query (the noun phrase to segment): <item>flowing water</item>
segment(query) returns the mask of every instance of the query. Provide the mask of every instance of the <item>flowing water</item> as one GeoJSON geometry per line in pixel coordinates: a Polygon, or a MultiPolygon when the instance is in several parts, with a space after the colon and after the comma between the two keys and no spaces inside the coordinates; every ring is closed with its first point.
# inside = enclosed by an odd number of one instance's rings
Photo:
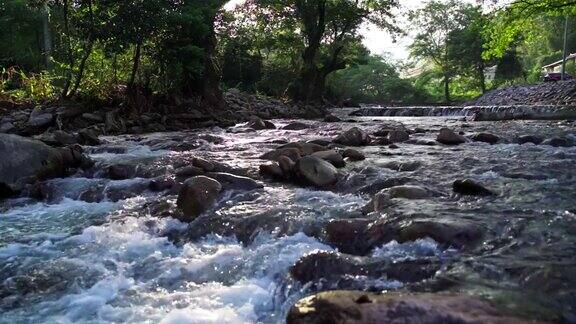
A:
{"type": "MultiPolygon", "coordinates": [[[[410,129],[423,128],[423,132],[411,135],[422,144],[434,139],[438,129],[445,126],[466,132],[489,131],[502,137],[503,144],[469,143],[455,147],[403,144],[396,150],[381,145],[360,148],[368,157],[366,161],[349,163],[343,170],[346,175],[336,191],[322,191],[266,181],[263,190],[227,193],[214,209],[200,217],[221,220],[223,226],[215,226],[215,233],[194,230],[198,223],[186,224],[172,218],[159,216],[147,205],[164,200],[173,204],[175,195],[147,190],[151,175],[170,174],[195,156],[226,163],[255,177],[262,161],[257,157],[278,145],[279,140],[291,141],[331,138],[354,125],[373,132],[394,118],[361,117],[355,122],[330,123],[308,122],[315,127],[300,131],[266,130],[249,133],[231,132],[218,128],[186,132],[106,137],[107,144],[89,150],[99,165],[119,163],[137,165],[140,171],[133,179],[111,180],[102,177],[100,172],[85,172],[69,178],[51,180],[46,183],[47,198],[42,201],[20,198],[0,202],[0,323],[106,323],[110,322],[155,323],[283,323],[287,311],[295,301],[316,289],[290,279],[289,269],[301,257],[312,252],[335,250],[322,241],[322,227],[328,220],[361,217],[359,210],[372,198],[359,189],[380,179],[407,177],[411,182],[441,193],[438,197],[416,201],[397,201],[393,213],[408,214],[422,213],[438,219],[466,219],[478,225],[484,232],[481,244],[473,250],[463,251],[441,245],[428,238],[402,244],[392,241],[374,249],[368,256],[373,260],[440,259],[446,264],[437,276],[452,284],[426,290],[454,290],[490,298],[516,313],[554,319],[575,320],[576,290],[576,147],[558,148],[550,146],[512,143],[517,135],[564,136],[576,141],[576,124],[563,122],[528,121],[467,123],[463,120],[444,118],[400,118],[410,129]],[[471,177],[499,193],[497,197],[456,197],[451,192],[452,180],[471,177]],[[93,188],[102,188],[103,199],[82,201],[82,194],[93,188]],[[410,171],[396,171],[401,163],[410,163],[410,171]]],[[[357,284],[372,290],[406,289],[405,283],[384,278],[356,277],[357,284]]],[[[277,126],[289,121],[277,120],[277,126]]]]}

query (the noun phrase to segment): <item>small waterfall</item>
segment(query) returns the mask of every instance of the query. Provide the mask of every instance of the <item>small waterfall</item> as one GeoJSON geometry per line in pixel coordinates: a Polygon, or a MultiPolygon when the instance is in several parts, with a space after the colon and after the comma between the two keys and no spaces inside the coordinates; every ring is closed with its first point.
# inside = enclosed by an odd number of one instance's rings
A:
{"type": "Polygon", "coordinates": [[[349,116],[364,117],[374,117],[378,116],[387,117],[467,117],[473,120],[480,121],[512,120],[517,119],[540,119],[547,120],[576,118],[576,106],[535,105],[517,105],[513,106],[440,106],[436,107],[428,106],[402,107],[366,107],[353,111],[349,116]]]}

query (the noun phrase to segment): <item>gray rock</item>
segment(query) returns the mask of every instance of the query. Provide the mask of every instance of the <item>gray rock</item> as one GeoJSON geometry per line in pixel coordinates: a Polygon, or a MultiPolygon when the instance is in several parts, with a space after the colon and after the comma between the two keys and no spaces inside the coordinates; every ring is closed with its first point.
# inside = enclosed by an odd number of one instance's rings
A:
{"type": "Polygon", "coordinates": [[[494,192],[486,188],[482,185],[470,179],[466,179],[462,180],[458,180],[454,181],[453,186],[453,192],[464,195],[483,196],[489,196],[494,195],[494,192]]]}
{"type": "Polygon", "coordinates": [[[310,125],[300,122],[293,122],[281,128],[284,130],[294,130],[292,131],[308,129],[310,128],[310,125]]]}
{"type": "Polygon", "coordinates": [[[437,142],[447,145],[458,145],[466,142],[466,138],[463,136],[458,134],[447,128],[442,128],[437,138],[437,142]]]}
{"type": "Polygon", "coordinates": [[[315,156],[307,156],[300,159],[295,166],[295,170],[298,177],[301,181],[319,188],[326,188],[335,184],[338,179],[338,173],[336,168],[331,164],[315,156]]]}
{"type": "Polygon", "coordinates": [[[180,216],[180,220],[186,222],[191,222],[204,212],[213,206],[216,202],[222,190],[222,185],[214,179],[203,176],[196,176],[185,181],[180,190],[177,201],[177,206],[183,212],[180,216]]]}
{"type": "Polygon", "coordinates": [[[92,123],[100,123],[104,122],[104,118],[101,116],[96,114],[90,113],[84,113],[83,115],[82,113],[82,118],[92,123]]]}
{"type": "Polygon", "coordinates": [[[462,294],[446,293],[401,293],[389,292],[382,294],[378,294],[360,291],[328,291],[299,300],[289,311],[286,322],[290,324],[335,323],[460,323],[464,324],[481,323],[512,323],[523,324],[532,323],[532,320],[513,317],[500,313],[496,307],[484,300],[462,294]]]}
{"type": "Polygon", "coordinates": [[[12,122],[4,122],[0,123],[0,133],[9,133],[15,130],[15,128],[16,128],[12,122]]]}
{"type": "Polygon", "coordinates": [[[404,130],[391,130],[388,135],[388,139],[389,141],[394,143],[399,142],[403,142],[408,141],[410,137],[408,132],[404,130]]]}
{"type": "Polygon", "coordinates": [[[340,122],[342,121],[339,117],[329,114],[331,115],[327,115],[324,119],[324,122],[332,123],[335,122],[340,122]]]}
{"type": "Polygon", "coordinates": [[[282,170],[277,162],[270,162],[272,163],[264,164],[259,166],[259,172],[262,176],[269,177],[273,179],[279,180],[284,178],[284,174],[282,170]]]}
{"type": "Polygon", "coordinates": [[[361,161],[366,159],[365,155],[361,152],[357,150],[353,149],[347,149],[342,153],[342,157],[347,158],[352,161],[361,161]]]}
{"type": "Polygon", "coordinates": [[[35,109],[30,116],[27,123],[29,127],[36,128],[46,128],[51,125],[54,121],[54,116],[53,114],[48,112],[44,112],[38,109],[35,109]]]}
{"type": "Polygon", "coordinates": [[[554,138],[548,139],[542,142],[542,145],[547,145],[555,147],[571,147],[575,145],[569,140],[570,139],[560,137],[556,137],[554,138]]]}
{"type": "Polygon", "coordinates": [[[493,145],[498,143],[500,139],[499,137],[493,134],[489,133],[476,133],[470,138],[474,141],[479,142],[484,142],[493,145]]]}
{"type": "Polygon", "coordinates": [[[364,131],[357,127],[353,127],[340,135],[334,140],[335,143],[350,146],[361,146],[366,145],[370,143],[370,139],[369,135],[364,132],[364,131]]]}
{"type": "Polygon", "coordinates": [[[542,143],[543,142],[543,138],[540,137],[535,135],[523,135],[518,137],[517,142],[519,144],[534,143],[532,144],[538,145],[542,143]]]}
{"type": "Polygon", "coordinates": [[[68,168],[78,168],[90,162],[79,150],[68,148],[53,148],[39,141],[34,140],[15,135],[5,134],[0,134],[0,179],[0,185],[11,190],[17,191],[22,189],[25,184],[40,180],[56,177],[64,176],[68,168]]]}
{"type": "Polygon", "coordinates": [[[247,191],[264,188],[262,184],[250,178],[236,175],[228,173],[217,172],[207,173],[207,176],[218,181],[221,185],[224,190],[236,190],[247,191]]]}

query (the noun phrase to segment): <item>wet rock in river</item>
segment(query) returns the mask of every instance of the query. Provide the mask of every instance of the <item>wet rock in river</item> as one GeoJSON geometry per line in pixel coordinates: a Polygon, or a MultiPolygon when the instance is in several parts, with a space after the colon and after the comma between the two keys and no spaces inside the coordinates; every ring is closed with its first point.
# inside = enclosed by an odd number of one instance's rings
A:
{"type": "Polygon", "coordinates": [[[255,116],[253,116],[248,123],[247,126],[255,130],[274,129],[277,127],[272,123],[255,116]]]}
{"type": "Polygon", "coordinates": [[[394,143],[400,142],[404,142],[409,140],[410,136],[408,132],[404,130],[393,130],[389,132],[388,137],[389,141],[393,142],[394,143]]]}
{"type": "Polygon", "coordinates": [[[333,165],[315,156],[307,156],[302,158],[296,163],[295,170],[298,179],[310,185],[312,185],[318,188],[326,188],[335,184],[338,179],[338,171],[333,165]]]}
{"type": "Polygon", "coordinates": [[[543,141],[541,145],[547,145],[555,147],[571,147],[575,145],[567,138],[560,137],[556,137],[554,138],[548,139],[543,141]]]}
{"type": "Polygon", "coordinates": [[[522,144],[531,143],[537,145],[541,144],[543,142],[543,138],[540,137],[535,135],[525,135],[518,137],[517,142],[518,144],[522,144]]]}
{"type": "Polygon", "coordinates": [[[277,162],[270,162],[272,163],[264,164],[259,166],[259,172],[262,176],[271,178],[275,180],[280,180],[284,179],[284,175],[283,170],[282,170],[277,162]]]}
{"type": "Polygon", "coordinates": [[[343,219],[333,220],[328,223],[325,228],[326,237],[325,240],[328,244],[338,249],[340,252],[355,255],[363,255],[369,252],[369,247],[365,245],[367,243],[364,236],[365,232],[372,220],[360,218],[355,219],[343,219]]]}
{"type": "Polygon", "coordinates": [[[54,177],[60,177],[66,175],[69,168],[87,167],[91,165],[90,161],[87,157],[83,155],[80,148],[73,147],[67,148],[53,148],[39,141],[34,140],[15,135],[5,134],[0,134],[0,179],[0,183],[3,187],[8,188],[12,191],[18,191],[22,189],[25,184],[54,177]]]}
{"type": "Polygon", "coordinates": [[[397,186],[401,186],[406,184],[412,180],[411,178],[403,177],[399,177],[397,178],[377,179],[371,183],[367,185],[360,188],[359,191],[361,193],[373,195],[384,189],[385,189],[397,186]]]}
{"type": "Polygon", "coordinates": [[[299,150],[301,156],[304,156],[313,154],[313,153],[327,150],[329,149],[324,146],[309,142],[292,142],[294,143],[289,143],[282,146],[277,149],[279,149],[294,148],[299,150]]]}
{"type": "Polygon", "coordinates": [[[204,159],[195,157],[192,161],[192,164],[197,167],[207,172],[210,172],[215,170],[215,166],[214,163],[204,159]]]}
{"type": "Polygon", "coordinates": [[[449,145],[458,145],[466,142],[466,138],[462,135],[458,134],[451,130],[447,128],[442,128],[440,131],[439,135],[437,137],[437,141],[442,144],[449,145]]]}
{"type": "Polygon", "coordinates": [[[365,155],[361,152],[357,150],[353,149],[347,149],[343,151],[342,156],[345,158],[347,158],[352,161],[361,161],[366,159],[365,155]]]}
{"type": "Polygon", "coordinates": [[[462,220],[440,219],[416,219],[398,223],[394,225],[396,234],[395,237],[399,242],[413,241],[429,237],[441,244],[461,248],[472,246],[480,240],[483,233],[476,224],[469,221],[462,220]]]}
{"type": "Polygon", "coordinates": [[[384,167],[393,170],[401,172],[410,172],[414,171],[418,169],[422,166],[422,163],[418,161],[401,162],[399,161],[393,161],[387,163],[382,166],[384,167]]]}
{"type": "Polygon", "coordinates": [[[372,261],[368,258],[358,257],[332,252],[317,252],[302,257],[290,270],[292,277],[302,283],[313,282],[322,279],[328,280],[328,286],[338,286],[338,281],[342,279],[346,276],[362,276],[378,278],[385,277],[390,280],[398,280],[404,282],[417,282],[432,277],[440,268],[438,263],[428,260],[406,261],[401,262],[377,261],[372,261]]]}
{"type": "Polygon", "coordinates": [[[417,200],[418,199],[425,199],[431,197],[431,193],[428,189],[417,186],[404,185],[400,186],[397,186],[386,189],[381,192],[390,196],[390,198],[397,198],[417,200]]]}
{"type": "Polygon", "coordinates": [[[312,156],[315,156],[320,158],[331,163],[333,165],[338,168],[343,168],[346,164],[342,155],[334,150],[329,150],[327,151],[322,151],[313,153],[312,156]]]}
{"type": "Polygon", "coordinates": [[[479,142],[484,142],[493,145],[498,143],[500,139],[499,137],[493,134],[489,133],[476,133],[470,138],[474,141],[479,142]]]}
{"type": "Polygon", "coordinates": [[[260,157],[261,159],[268,160],[276,161],[280,156],[286,156],[292,160],[292,161],[296,161],[300,159],[302,157],[301,152],[298,148],[289,147],[287,148],[279,148],[272,151],[266,153],[260,157]]]}
{"type": "Polygon", "coordinates": [[[92,146],[99,145],[103,143],[99,140],[97,133],[93,130],[89,129],[83,129],[78,132],[79,142],[80,144],[92,146]]]}
{"type": "Polygon", "coordinates": [[[222,190],[222,185],[217,180],[204,176],[199,176],[188,179],[184,182],[178,195],[177,204],[178,208],[182,211],[181,221],[189,222],[194,220],[201,214],[213,206],[217,200],[222,190]]]}
{"type": "Polygon", "coordinates": [[[334,141],[335,143],[350,146],[361,146],[370,144],[370,139],[369,135],[358,127],[354,127],[339,135],[334,141]]]}
{"type": "Polygon", "coordinates": [[[105,177],[114,180],[120,180],[129,179],[135,177],[136,173],[136,165],[120,164],[116,164],[114,165],[110,165],[105,168],[105,177]]]}
{"type": "Polygon", "coordinates": [[[149,184],[149,188],[151,191],[158,192],[166,190],[169,190],[173,188],[177,185],[176,181],[172,177],[164,176],[160,176],[151,180],[149,184]]]}
{"type": "Polygon", "coordinates": [[[218,181],[220,183],[223,190],[233,190],[248,191],[263,188],[262,184],[250,178],[227,173],[215,172],[207,173],[207,176],[218,181]]]}
{"type": "Polygon", "coordinates": [[[324,118],[324,122],[332,123],[335,122],[341,122],[342,120],[338,117],[331,114],[329,114],[324,118]]]}
{"type": "Polygon", "coordinates": [[[498,309],[485,300],[461,294],[439,294],[423,293],[419,294],[401,293],[391,293],[379,294],[360,291],[329,291],[305,298],[296,303],[290,310],[287,317],[287,324],[322,323],[461,323],[465,324],[480,323],[532,323],[532,320],[506,316],[500,313],[498,309]]]}
{"type": "Polygon", "coordinates": [[[330,145],[331,143],[332,145],[332,141],[328,139],[317,139],[313,140],[307,142],[309,143],[316,144],[321,146],[325,146],[325,147],[330,145]]]}
{"type": "Polygon", "coordinates": [[[300,122],[293,122],[281,128],[284,130],[294,130],[292,131],[308,129],[311,127],[308,124],[300,122]]]}
{"type": "Polygon", "coordinates": [[[178,168],[175,172],[176,176],[179,178],[188,178],[205,174],[204,170],[196,166],[190,165],[191,166],[187,166],[180,168],[178,168]]]}
{"type": "Polygon", "coordinates": [[[453,186],[453,192],[464,195],[481,196],[490,196],[496,194],[490,190],[486,188],[482,185],[470,179],[465,179],[463,180],[458,180],[454,181],[453,186]]]}
{"type": "Polygon", "coordinates": [[[286,156],[280,156],[277,160],[279,166],[284,176],[288,176],[292,175],[296,164],[293,160],[286,156]]]}

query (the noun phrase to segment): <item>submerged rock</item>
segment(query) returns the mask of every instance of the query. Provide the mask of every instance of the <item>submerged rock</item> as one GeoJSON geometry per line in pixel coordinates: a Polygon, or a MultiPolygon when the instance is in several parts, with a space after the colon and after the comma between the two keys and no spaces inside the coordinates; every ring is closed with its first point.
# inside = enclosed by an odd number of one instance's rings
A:
{"type": "Polygon", "coordinates": [[[280,180],[284,178],[284,174],[282,170],[277,162],[270,162],[272,163],[264,164],[259,166],[259,172],[262,176],[269,177],[276,180],[280,180]]]}
{"type": "Polygon", "coordinates": [[[287,317],[287,324],[322,323],[460,323],[464,324],[481,323],[533,323],[532,320],[506,316],[499,312],[497,308],[488,302],[481,299],[461,294],[441,294],[422,293],[418,294],[404,293],[390,293],[380,294],[357,291],[331,291],[322,293],[299,300],[290,310],[287,317]]]}
{"type": "Polygon", "coordinates": [[[458,180],[454,181],[453,186],[453,192],[464,195],[483,196],[489,196],[494,195],[494,192],[486,188],[482,185],[470,179],[466,179],[462,180],[458,180]]]}
{"type": "Polygon", "coordinates": [[[319,188],[326,188],[335,184],[338,179],[338,171],[333,165],[315,156],[307,156],[300,159],[295,166],[296,175],[301,181],[319,188]]]}
{"type": "Polygon", "coordinates": [[[334,141],[335,143],[350,146],[361,146],[369,144],[370,140],[369,135],[364,132],[364,131],[357,127],[354,127],[338,136],[334,141]]]}
{"type": "Polygon", "coordinates": [[[479,142],[484,142],[493,145],[498,143],[500,139],[499,137],[493,134],[489,133],[476,133],[470,138],[474,141],[479,142]]]}
{"type": "Polygon", "coordinates": [[[569,139],[561,137],[554,137],[556,138],[551,138],[543,141],[542,144],[543,145],[547,145],[555,147],[571,147],[575,145],[569,140],[569,139]]]}
{"type": "Polygon", "coordinates": [[[447,128],[442,128],[440,131],[439,135],[437,137],[437,141],[442,144],[449,145],[458,145],[466,142],[466,138],[462,135],[458,134],[451,130],[447,128]]]}
{"type": "Polygon", "coordinates": [[[213,206],[217,200],[222,189],[222,185],[217,180],[204,176],[199,176],[188,179],[184,182],[178,196],[177,203],[178,208],[182,211],[181,221],[190,222],[197,218],[201,214],[213,206]]]}
{"type": "Polygon", "coordinates": [[[540,137],[535,135],[525,135],[518,137],[517,142],[519,144],[534,143],[532,144],[538,145],[542,143],[543,142],[543,138],[540,137]]]}

